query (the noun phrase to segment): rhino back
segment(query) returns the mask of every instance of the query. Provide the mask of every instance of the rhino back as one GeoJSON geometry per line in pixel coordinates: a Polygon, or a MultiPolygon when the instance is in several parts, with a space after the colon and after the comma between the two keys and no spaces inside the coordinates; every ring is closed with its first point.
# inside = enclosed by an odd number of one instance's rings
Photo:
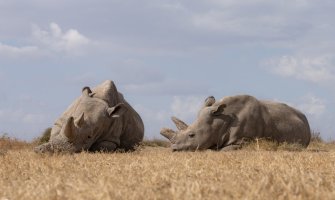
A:
{"type": "Polygon", "coordinates": [[[260,101],[251,96],[245,95],[240,95],[236,96],[224,97],[222,100],[227,106],[224,113],[236,115],[236,122],[231,126],[230,133],[226,138],[224,145],[225,146],[237,143],[244,138],[265,138],[274,139],[275,141],[293,143],[297,142],[305,146],[308,145],[311,137],[309,124],[304,114],[297,110],[285,104],[269,101],[260,101]]]}
{"type": "Polygon", "coordinates": [[[266,111],[263,116],[264,120],[266,123],[266,136],[274,139],[279,142],[299,143],[305,146],[309,144],[311,136],[309,124],[305,115],[299,111],[285,104],[281,103],[274,102],[268,101],[263,101],[261,102],[266,109],[266,111]]]}

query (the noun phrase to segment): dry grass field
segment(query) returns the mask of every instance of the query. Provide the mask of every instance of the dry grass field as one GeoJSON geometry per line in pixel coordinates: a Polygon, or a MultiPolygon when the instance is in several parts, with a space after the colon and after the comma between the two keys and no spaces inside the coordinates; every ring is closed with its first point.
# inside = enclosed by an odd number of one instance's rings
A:
{"type": "Polygon", "coordinates": [[[308,149],[302,149],[293,145],[282,145],[276,148],[273,144],[262,141],[255,142],[238,151],[232,152],[218,152],[210,151],[173,153],[167,148],[157,146],[147,143],[134,152],[128,153],[92,153],[45,155],[35,154],[32,150],[33,144],[18,141],[3,137],[0,141],[0,200],[11,199],[102,199],[305,199],[335,199],[335,143],[313,142],[308,149]]]}

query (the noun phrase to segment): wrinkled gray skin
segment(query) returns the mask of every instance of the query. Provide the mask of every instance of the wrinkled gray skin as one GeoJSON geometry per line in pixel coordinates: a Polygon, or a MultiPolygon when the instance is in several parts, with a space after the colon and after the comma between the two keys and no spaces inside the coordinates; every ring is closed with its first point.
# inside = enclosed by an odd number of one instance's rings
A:
{"type": "Polygon", "coordinates": [[[196,120],[193,124],[189,126],[182,121],[174,117],[172,118],[178,129],[177,133],[171,129],[163,128],[160,133],[170,140],[173,151],[192,150],[190,151],[210,149],[227,151],[239,149],[244,142],[251,139],[260,138],[265,138],[273,140],[277,142],[298,143],[307,147],[310,141],[311,135],[309,124],[304,114],[297,110],[285,104],[268,101],[260,101],[251,96],[245,95],[233,96],[223,98],[220,102],[216,102],[214,97],[208,97],[199,112],[196,120]]]}
{"type": "Polygon", "coordinates": [[[126,101],[116,88],[112,81],[106,81],[92,90],[86,86],[82,91],[82,95],[74,101],[55,123],[52,129],[50,139],[48,143],[39,146],[35,148],[35,152],[41,153],[48,152],[67,152],[74,153],[84,151],[113,151],[117,149],[132,150],[137,144],[143,140],[144,132],[144,126],[142,120],[138,114],[126,101]]]}

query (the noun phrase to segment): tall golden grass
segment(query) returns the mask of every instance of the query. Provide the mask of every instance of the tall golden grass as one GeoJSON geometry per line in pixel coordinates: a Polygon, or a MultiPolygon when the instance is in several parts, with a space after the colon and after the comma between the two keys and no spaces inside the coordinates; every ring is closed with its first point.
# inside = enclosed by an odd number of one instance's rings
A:
{"type": "Polygon", "coordinates": [[[129,153],[88,153],[84,152],[79,154],[35,154],[32,150],[33,144],[7,138],[0,138],[0,199],[109,199],[335,199],[335,144],[315,141],[306,149],[286,144],[278,146],[266,141],[260,140],[252,143],[237,151],[229,152],[204,151],[200,152],[184,152],[172,153],[169,148],[161,147],[150,144],[139,147],[136,151],[129,153]]]}

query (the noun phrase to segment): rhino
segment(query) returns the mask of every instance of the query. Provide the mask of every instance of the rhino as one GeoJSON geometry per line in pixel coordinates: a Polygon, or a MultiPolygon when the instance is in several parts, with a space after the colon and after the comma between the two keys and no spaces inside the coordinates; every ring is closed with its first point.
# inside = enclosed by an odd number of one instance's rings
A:
{"type": "Polygon", "coordinates": [[[258,138],[265,138],[280,143],[284,142],[289,143],[297,143],[305,147],[308,147],[311,137],[310,127],[306,117],[302,112],[283,103],[259,100],[252,96],[248,95],[238,95],[225,97],[217,102],[213,96],[208,97],[205,101],[198,114],[197,118],[193,124],[189,125],[176,117],[172,117],[172,119],[178,129],[178,132],[167,128],[163,128],[160,133],[165,137],[169,139],[171,143],[171,147],[173,151],[180,151],[187,150],[192,151],[209,149],[227,151],[240,149],[243,144],[247,141],[258,138]]]}
{"type": "Polygon", "coordinates": [[[143,140],[144,132],[144,124],[139,114],[135,111],[118,91],[113,81],[108,80],[92,89],[88,87],[83,87],[81,96],[76,99],[56,121],[52,128],[49,142],[45,144],[35,147],[34,151],[38,153],[51,152],[66,152],[75,153],[83,151],[89,151],[93,152],[98,151],[114,151],[118,149],[129,150],[133,150],[135,146],[143,140]]]}

